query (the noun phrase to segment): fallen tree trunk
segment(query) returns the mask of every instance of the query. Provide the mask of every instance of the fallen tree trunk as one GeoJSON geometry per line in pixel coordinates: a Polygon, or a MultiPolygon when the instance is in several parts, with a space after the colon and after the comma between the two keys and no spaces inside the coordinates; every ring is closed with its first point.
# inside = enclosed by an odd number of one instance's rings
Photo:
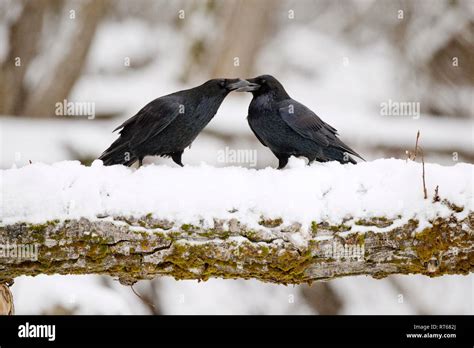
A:
{"type": "Polygon", "coordinates": [[[300,161],[290,170],[255,170],[235,167],[215,168],[207,166],[177,168],[150,165],[135,170],[121,166],[103,167],[99,161],[87,168],[76,162],[62,162],[52,165],[34,164],[2,171],[2,187],[0,237],[0,283],[8,283],[22,275],[55,274],[103,274],[116,277],[124,284],[166,275],[179,279],[250,278],[281,284],[297,284],[354,275],[365,275],[380,279],[391,274],[422,274],[430,276],[472,273],[474,266],[474,214],[472,210],[472,165],[462,163],[447,167],[391,159],[348,165],[333,163],[308,166],[300,161]]]}
{"type": "Polygon", "coordinates": [[[421,229],[417,220],[390,220],[383,217],[337,225],[315,222],[305,230],[300,223],[287,223],[281,219],[263,219],[258,222],[260,228],[251,228],[240,223],[237,219],[215,220],[213,226],[204,223],[193,225],[155,219],[149,215],[140,218],[126,217],[108,217],[91,220],[84,218],[60,221],[56,220],[41,224],[17,223],[6,225],[0,228],[0,244],[4,246],[4,255],[0,255],[0,283],[8,282],[21,275],[56,274],[104,274],[116,277],[124,284],[132,284],[138,280],[167,275],[180,279],[194,279],[205,280],[211,277],[230,278],[253,278],[269,282],[284,284],[297,284],[354,275],[367,275],[377,279],[392,274],[422,274],[430,276],[439,276],[449,274],[467,274],[474,271],[474,214],[470,212],[460,219],[459,208],[449,206],[453,213],[447,217],[439,217],[431,221],[429,226],[421,229]],[[301,241],[301,235],[308,237],[301,241]],[[5,249],[11,254],[5,256],[5,249]]]}

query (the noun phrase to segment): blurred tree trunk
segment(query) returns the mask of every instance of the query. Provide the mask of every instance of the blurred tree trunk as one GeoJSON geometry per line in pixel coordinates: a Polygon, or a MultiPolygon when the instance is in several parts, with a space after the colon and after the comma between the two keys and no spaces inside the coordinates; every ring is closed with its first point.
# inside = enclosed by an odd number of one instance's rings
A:
{"type": "Polygon", "coordinates": [[[418,300],[413,298],[414,290],[411,295],[400,281],[393,276],[387,277],[387,279],[399,296],[402,295],[402,303],[407,302],[409,306],[413,309],[416,315],[426,315],[430,314],[423,308],[422,302],[418,300]]]}
{"type": "Polygon", "coordinates": [[[302,285],[302,293],[308,305],[315,309],[319,315],[334,315],[339,314],[343,307],[343,301],[330,284],[326,282],[322,282],[310,285],[302,285]]]}
{"type": "Polygon", "coordinates": [[[20,15],[10,28],[9,37],[9,50],[7,54],[6,59],[1,65],[0,84],[0,113],[5,114],[18,114],[22,106],[27,93],[24,83],[24,79],[28,68],[31,62],[37,54],[38,42],[40,40],[43,21],[43,15],[47,6],[47,0],[38,0],[36,1],[28,1],[26,2],[20,15]]]}
{"type": "Polygon", "coordinates": [[[215,59],[213,66],[212,76],[217,77],[240,77],[249,76],[254,73],[254,64],[259,52],[271,30],[272,22],[271,20],[274,7],[278,5],[274,1],[268,0],[252,1],[238,0],[234,0],[227,3],[221,20],[225,23],[224,33],[219,43],[214,46],[218,49],[212,54],[215,59]]]}
{"type": "MultiPolygon", "coordinates": [[[[69,19],[75,22],[76,28],[69,38],[66,52],[52,69],[52,72],[43,77],[39,84],[38,88],[34,90],[21,112],[23,114],[34,116],[47,117],[53,115],[55,110],[55,104],[66,99],[80,75],[88,54],[97,27],[105,12],[107,5],[107,0],[91,0],[76,2],[77,8],[74,19],[69,19]]],[[[75,9],[76,7],[71,6],[71,10],[75,9]]]]}
{"type": "MultiPolygon", "coordinates": [[[[34,1],[25,1],[21,14],[11,27],[9,34],[9,49],[5,61],[1,64],[0,87],[0,113],[4,114],[49,117],[54,115],[55,104],[64,100],[69,94],[81,73],[84,64],[97,27],[105,12],[108,0],[69,1],[38,0],[34,1]],[[66,24],[75,26],[66,40],[55,40],[54,44],[64,47],[62,56],[55,60],[48,51],[45,58],[51,65],[46,67],[37,86],[28,86],[25,79],[28,70],[31,66],[31,62],[38,56],[42,35],[42,31],[45,14],[58,9],[63,12],[57,19],[71,22],[66,24]]],[[[59,23],[54,23],[52,31],[64,29],[59,23]]],[[[56,31],[49,35],[57,35],[56,31]]]]}
{"type": "Polygon", "coordinates": [[[197,6],[189,6],[186,10],[195,14],[200,13],[204,16],[212,18],[213,32],[206,31],[202,34],[196,34],[194,28],[187,27],[183,28],[189,44],[187,64],[183,68],[180,78],[183,83],[193,79],[215,77],[241,77],[253,75],[255,61],[266,39],[271,33],[273,28],[272,13],[278,2],[269,0],[252,1],[240,0],[230,0],[225,2],[210,1],[206,3],[202,2],[197,6]],[[234,61],[238,57],[238,62],[234,61]]]}

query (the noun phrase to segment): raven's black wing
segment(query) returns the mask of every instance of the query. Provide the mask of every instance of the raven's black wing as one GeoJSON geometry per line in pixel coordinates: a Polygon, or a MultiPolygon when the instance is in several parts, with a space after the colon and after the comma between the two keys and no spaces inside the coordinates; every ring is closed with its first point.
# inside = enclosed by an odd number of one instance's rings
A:
{"type": "Polygon", "coordinates": [[[179,115],[182,109],[184,113],[184,104],[182,98],[178,96],[170,96],[157,98],[145,106],[134,116],[127,120],[121,125],[117,127],[114,131],[121,129],[119,133],[123,136],[129,138],[126,136],[130,135],[129,141],[135,146],[144,142],[158,134],[162,131],[179,115]]]}
{"type": "Polygon", "coordinates": [[[337,138],[337,130],[323,121],[311,110],[302,104],[292,99],[282,101],[278,105],[279,109],[279,113],[283,120],[297,133],[304,137],[312,140],[322,147],[327,147],[329,146],[338,148],[360,158],[363,158],[349,147],[337,138]]]}
{"type": "MultiPolygon", "coordinates": [[[[132,149],[163,131],[179,114],[183,107],[182,98],[177,96],[169,96],[157,98],[144,107],[135,115],[113,130],[115,131],[121,129],[119,138],[108,148],[103,152],[99,158],[103,160],[105,165],[110,165],[120,163],[125,164],[123,153],[130,153],[132,149]]],[[[132,159],[128,165],[132,164],[136,159],[132,159]]]]}

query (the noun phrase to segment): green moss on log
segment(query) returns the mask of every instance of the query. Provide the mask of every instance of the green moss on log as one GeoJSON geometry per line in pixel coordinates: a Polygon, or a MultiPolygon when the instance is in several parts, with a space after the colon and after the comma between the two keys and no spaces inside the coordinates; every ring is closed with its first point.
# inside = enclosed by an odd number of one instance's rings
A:
{"type": "Polygon", "coordinates": [[[366,274],[376,278],[382,278],[390,274],[424,274],[432,277],[447,274],[468,274],[474,270],[474,253],[472,224],[474,217],[471,213],[464,221],[458,221],[453,213],[452,217],[435,219],[430,226],[417,233],[419,222],[413,219],[386,232],[377,232],[377,228],[391,226],[393,221],[382,218],[371,220],[357,220],[356,225],[368,226],[368,232],[347,233],[351,228],[347,222],[337,225],[314,221],[310,227],[310,234],[314,239],[304,246],[297,246],[290,242],[291,233],[282,219],[265,219],[260,221],[261,230],[255,230],[239,224],[219,223],[211,228],[198,225],[166,223],[157,229],[153,227],[159,221],[148,215],[142,218],[116,218],[123,223],[127,219],[131,224],[115,224],[109,221],[66,220],[62,222],[55,220],[40,224],[22,224],[0,227],[0,238],[17,238],[16,242],[28,245],[40,245],[37,260],[23,260],[6,264],[0,259],[0,282],[22,275],[53,274],[107,274],[121,278],[126,283],[132,283],[139,279],[150,279],[158,275],[170,275],[178,279],[193,279],[206,280],[211,277],[230,278],[253,278],[265,281],[286,284],[306,283],[320,279],[330,279],[349,275],[366,274]],[[324,254],[321,249],[334,240],[343,244],[365,246],[364,265],[338,260],[324,254]],[[319,234],[326,237],[318,241],[319,234]]]}

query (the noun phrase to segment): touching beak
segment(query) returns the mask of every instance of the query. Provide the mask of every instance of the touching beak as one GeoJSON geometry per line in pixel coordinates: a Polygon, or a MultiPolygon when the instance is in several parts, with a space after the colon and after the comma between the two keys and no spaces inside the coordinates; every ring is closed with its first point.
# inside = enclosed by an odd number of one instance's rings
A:
{"type": "Polygon", "coordinates": [[[260,85],[253,83],[249,82],[246,80],[239,79],[237,82],[231,84],[227,87],[230,91],[243,92],[249,92],[257,90],[260,86],[260,85]]]}

